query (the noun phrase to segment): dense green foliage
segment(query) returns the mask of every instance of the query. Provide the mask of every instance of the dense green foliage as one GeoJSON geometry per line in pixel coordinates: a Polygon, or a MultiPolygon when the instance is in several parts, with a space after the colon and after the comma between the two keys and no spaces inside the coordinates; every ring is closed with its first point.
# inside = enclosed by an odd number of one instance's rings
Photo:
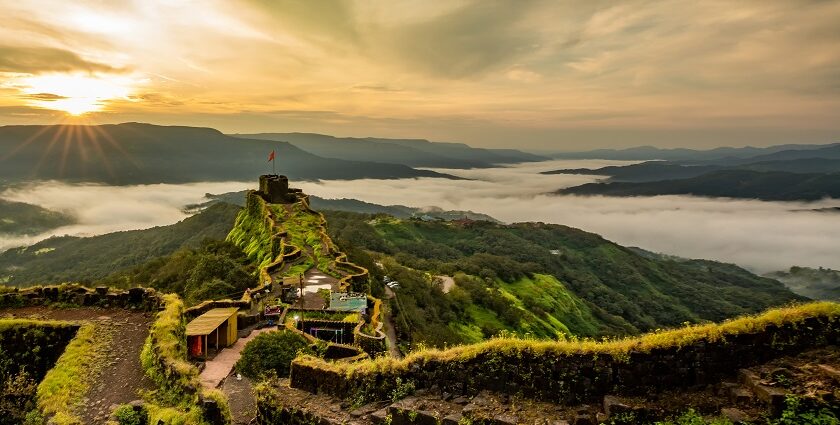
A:
{"type": "Polygon", "coordinates": [[[392,302],[398,328],[413,340],[436,344],[471,341],[503,329],[542,337],[566,329],[576,335],[633,334],[658,328],[678,326],[685,322],[717,321],[800,299],[777,281],[756,276],[736,266],[701,260],[679,261],[645,257],[593,234],[564,226],[535,223],[503,225],[484,222],[462,223],[425,222],[345,213],[328,213],[332,237],[350,253],[354,261],[365,263],[365,258],[356,258],[361,250],[375,257],[392,257],[396,262],[385,261],[386,271],[400,282],[397,299],[392,302]],[[446,295],[432,283],[432,274],[457,276],[456,289],[446,295]]]}
{"type": "Polygon", "coordinates": [[[113,417],[119,425],[144,425],[148,423],[148,412],[144,409],[136,410],[130,405],[122,405],[113,411],[113,417]]]}
{"type": "Polygon", "coordinates": [[[209,299],[235,298],[241,295],[245,290],[256,286],[255,268],[241,249],[228,241],[205,240],[198,248],[183,248],[170,256],[157,258],[139,266],[117,273],[95,283],[113,287],[126,287],[141,286],[154,288],[164,293],[177,293],[190,305],[209,299]]]}
{"type": "Polygon", "coordinates": [[[815,269],[806,267],[799,267],[795,266],[786,271],[779,271],[768,274],[767,277],[781,281],[793,291],[801,295],[814,299],[840,301],[840,271],[824,268],[815,269]]]}
{"type": "Polygon", "coordinates": [[[14,202],[0,199],[0,235],[4,234],[19,235],[31,235],[41,233],[62,226],[71,224],[75,222],[74,218],[66,214],[59,212],[46,209],[39,206],[18,202],[14,202]]]}
{"type": "Polygon", "coordinates": [[[840,197],[840,172],[825,174],[812,174],[781,172],[765,172],[735,169],[712,172],[691,178],[634,183],[626,182],[600,183],[591,183],[556,191],[560,194],[622,196],[688,195],[756,199],[772,201],[792,201],[796,200],[813,201],[828,197],[835,198],[840,197]]]}
{"type": "Polygon", "coordinates": [[[231,228],[239,207],[227,204],[218,204],[208,208],[202,212],[171,225],[142,230],[119,232],[86,238],[70,237],[58,237],[48,239],[26,248],[12,249],[0,254],[0,280],[9,279],[5,284],[18,285],[47,284],[69,282],[90,283],[121,270],[139,265],[155,258],[169,255],[182,248],[198,246],[204,239],[224,239],[231,228]]]}
{"type": "Polygon", "coordinates": [[[254,379],[260,379],[271,375],[279,377],[289,377],[291,361],[300,354],[314,354],[308,341],[299,334],[286,330],[280,330],[263,333],[257,336],[244,347],[240,359],[235,365],[237,372],[254,379]]]}

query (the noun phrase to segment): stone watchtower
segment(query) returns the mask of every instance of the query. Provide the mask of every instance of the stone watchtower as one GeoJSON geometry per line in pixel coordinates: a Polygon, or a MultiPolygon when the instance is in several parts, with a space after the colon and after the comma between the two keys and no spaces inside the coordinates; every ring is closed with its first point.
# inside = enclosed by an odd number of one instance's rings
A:
{"type": "Polygon", "coordinates": [[[296,194],[302,192],[298,189],[290,189],[287,176],[270,174],[272,175],[261,175],[259,179],[259,191],[263,198],[270,203],[291,203],[297,200],[296,194]]]}

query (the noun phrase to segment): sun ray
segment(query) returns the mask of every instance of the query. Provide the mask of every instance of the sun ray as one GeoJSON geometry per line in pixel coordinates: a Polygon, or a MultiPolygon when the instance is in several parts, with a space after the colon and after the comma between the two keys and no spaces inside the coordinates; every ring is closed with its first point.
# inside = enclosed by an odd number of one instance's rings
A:
{"type": "Polygon", "coordinates": [[[63,124],[56,125],[50,126],[51,129],[55,129],[55,133],[49,141],[42,154],[38,162],[35,166],[33,171],[33,175],[37,174],[41,168],[50,158],[50,154],[52,151],[53,146],[57,143],[67,129],[67,126],[63,124]]]}
{"type": "Polygon", "coordinates": [[[116,149],[123,157],[123,159],[127,160],[134,168],[138,167],[138,164],[124,148],[101,126],[91,126],[92,129],[103,137],[103,139],[116,149]]]}
{"type": "Polygon", "coordinates": [[[111,178],[116,178],[116,175],[110,161],[107,160],[107,156],[100,144],[99,139],[97,135],[93,129],[98,127],[93,127],[90,125],[86,125],[81,128],[86,134],[91,145],[96,154],[102,159],[101,163],[103,164],[108,174],[111,178]]]}

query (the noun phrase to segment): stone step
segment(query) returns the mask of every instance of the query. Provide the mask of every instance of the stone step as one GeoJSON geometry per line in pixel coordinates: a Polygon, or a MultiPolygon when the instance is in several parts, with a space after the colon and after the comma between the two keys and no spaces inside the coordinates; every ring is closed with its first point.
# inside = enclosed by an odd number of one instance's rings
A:
{"type": "Polygon", "coordinates": [[[829,365],[823,364],[819,364],[817,367],[820,372],[824,375],[834,380],[835,382],[840,383],[840,370],[837,369],[829,365]]]}
{"type": "Polygon", "coordinates": [[[727,419],[735,425],[739,425],[748,424],[752,422],[752,418],[742,411],[736,408],[730,408],[721,408],[721,415],[727,419]]]}

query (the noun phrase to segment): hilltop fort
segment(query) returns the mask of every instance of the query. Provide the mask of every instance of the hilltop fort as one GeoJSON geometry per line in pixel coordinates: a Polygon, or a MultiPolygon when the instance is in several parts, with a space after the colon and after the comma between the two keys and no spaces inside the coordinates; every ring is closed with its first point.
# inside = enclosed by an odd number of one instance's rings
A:
{"type": "Polygon", "coordinates": [[[0,353],[18,366],[5,374],[29,370],[38,382],[37,393],[22,399],[35,423],[78,424],[116,422],[138,424],[221,424],[255,422],[261,424],[495,424],[571,424],[578,425],[651,423],[697,409],[723,416],[733,423],[776,417],[806,404],[819,407],[827,416],[840,414],[837,400],[840,395],[840,305],[828,302],[792,306],[716,324],[702,324],[609,341],[496,338],[482,343],[437,350],[419,349],[400,359],[396,336],[385,332],[386,313],[381,300],[371,295],[371,284],[377,284],[368,269],[353,263],[328,235],[324,216],[310,208],[308,196],[280,175],[262,175],[257,190],[249,191],[228,238],[257,266],[258,284],[233,299],[207,300],[187,309],[177,295],[164,295],[147,288],[118,289],[69,285],[21,289],[0,287],[0,353]],[[287,332],[313,349],[291,362],[289,378],[269,378],[254,386],[232,369],[247,342],[273,332],[287,332]],[[107,350],[122,350],[120,362],[100,362],[107,350]]]}

